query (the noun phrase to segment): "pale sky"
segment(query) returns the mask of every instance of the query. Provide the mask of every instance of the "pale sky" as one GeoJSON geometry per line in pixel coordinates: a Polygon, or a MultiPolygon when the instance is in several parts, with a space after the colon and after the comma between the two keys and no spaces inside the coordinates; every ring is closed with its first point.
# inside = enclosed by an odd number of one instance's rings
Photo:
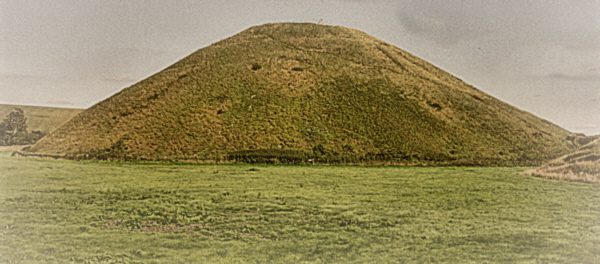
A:
{"type": "Polygon", "coordinates": [[[317,22],[321,20],[326,24],[347,26],[361,30],[423,58],[497,98],[551,121],[571,131],[600,135],[600,0],[578,1],[474,0],[404,1],[314,0],[284,1],[264,0],[196,1],[138,0],[72,0],[36,1],[22,0],[0,0],[0,103],[76,107],[88,107],[168,66],[196,50],[253,26],[270,22],[317,22]]]}

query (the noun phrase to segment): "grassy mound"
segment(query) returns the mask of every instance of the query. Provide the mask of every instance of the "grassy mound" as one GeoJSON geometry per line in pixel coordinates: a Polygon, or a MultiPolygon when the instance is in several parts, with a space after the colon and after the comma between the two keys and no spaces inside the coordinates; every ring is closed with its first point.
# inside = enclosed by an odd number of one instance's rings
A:
{"type": "Polygon", "coordinates": [[[196,52],[158,73],[93,106],[32,147],[33,152],[64,157],[131,160],[243,161],[248,158],[237,154],[254,152],[284,162],[298,159],[328,162],[380,162],[406,164],[448,164],[495,165],[538,164],[577,149],[577,143],[569,139],[571,133],[553,124],[515,108],[484,93],[438,68],[402,50],[359,31],[342,27],[310,24],[269,24],[252,28],[196,52]]]}

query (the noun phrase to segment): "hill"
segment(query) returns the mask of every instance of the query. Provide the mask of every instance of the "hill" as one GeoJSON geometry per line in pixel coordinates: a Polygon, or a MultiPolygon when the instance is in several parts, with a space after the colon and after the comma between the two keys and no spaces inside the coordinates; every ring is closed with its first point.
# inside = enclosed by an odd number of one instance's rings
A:
{"type": "Polygon", "coordinates": [[[357,30],[336,26],[285,23],[257,26],[195,52],[175,64],[91,107],[33,146],[30,151],[41,154],[75,158],[154,160],[216,161],[231,160],[257,162],[272,161],[299,162],[311,159],[326,162],[376,162],[410,164],[493,164],[497,165],[538,164],[574,150],[577,146],[571,133],[555,125],[496,99],[425,61],[407,52],[357,30]]]}
{"type": "Polygon", "coordinates": [[[27,126],[29,131],[40,131],[46,133],[53,131],[78,114],[84,110],[82,109],[65,108],[36,106],[18,105],[14,105],[0,104],[0,122],[12,111],[16,108],[22,109],[27,119],[27,126]]]}
{"type": "Polygon", "coordinates": [[[528,172],[528,174],[548,178],[573,181],[592,182],[600,183],[600,136],[596,140],[580,148],[576,151],[549,162],[538,168],[528,172]]]}

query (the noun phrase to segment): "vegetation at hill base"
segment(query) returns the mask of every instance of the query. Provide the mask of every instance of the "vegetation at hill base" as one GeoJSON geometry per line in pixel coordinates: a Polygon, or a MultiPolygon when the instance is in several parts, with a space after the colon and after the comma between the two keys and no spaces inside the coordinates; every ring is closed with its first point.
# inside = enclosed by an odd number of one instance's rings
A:
{"type": "Polygon", "coordinates": [[[0,263],[398,263],[422,263],[426,262],[475,263],[503,262],[508,263],[600,263],[600,185],[556,181],[519,175],[526,168],[442,167],[277,166],[267,165],[192,165],[153,163],[54,160],[10,157],[7,152],[0,157],[0,263]]]}
{"type": "Polygon", "coordinates": [[[537,165],[573,151],[579,146],[577,136],[547,121],[513,107],[484,93],[450,74],[400,49],[357,30],[336,26],[284,23],[258,26],[199,50],[164,70],[124,90],[86,110],[40,141],[29,150],[33,153],[78,159],[191,161],[205,162],[265,160],[275,162],[365,163],[467,165],[537,165]]]}
{"type": "Polygon", "coordinates": [[[581,147],[576,151],[549,162],[538,168],[528,171],[527,174],[549,178],[573,181],[590,182],[600,183],[600,135],[597,139],[581,147]]]}

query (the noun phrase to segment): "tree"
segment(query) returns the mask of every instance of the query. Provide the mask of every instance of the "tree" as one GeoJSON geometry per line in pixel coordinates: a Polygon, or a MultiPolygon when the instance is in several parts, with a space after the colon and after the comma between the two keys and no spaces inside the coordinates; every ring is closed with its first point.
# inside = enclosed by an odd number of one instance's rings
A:
{"type": "Polygon", "coordinates": [[[319,157],[324,156],[327,154],[325,148],[322,144],[317,144],[319,145],[315,145],[312,150],[314,155],[319,157]]]}
{"type": "Polygon", "coordinates": [[[4,120],[3,122],[6,134],[10,134],[15,135],[21,133],[27,133],[27,129],[26,118],[23,110],[19,108],[15,108],[4,120]]]}
{"type": "Polygon", "coordinates": [[[0,123],[0,145],[8,145],[6,141],[7,137],[6,133],[7,129],[5,123],[3,122],[4,123],[0,123]]]}
{"type": "Polygon", "coordinates": [[[45,133],[39,131],[35,131],[30,133],[27,130],[27,120],[23,110],[19,108],[15,108],[11,113],[9,113],[0,125],[0,145],[18,145],[33,144],[42,137],[45,133]]]}

